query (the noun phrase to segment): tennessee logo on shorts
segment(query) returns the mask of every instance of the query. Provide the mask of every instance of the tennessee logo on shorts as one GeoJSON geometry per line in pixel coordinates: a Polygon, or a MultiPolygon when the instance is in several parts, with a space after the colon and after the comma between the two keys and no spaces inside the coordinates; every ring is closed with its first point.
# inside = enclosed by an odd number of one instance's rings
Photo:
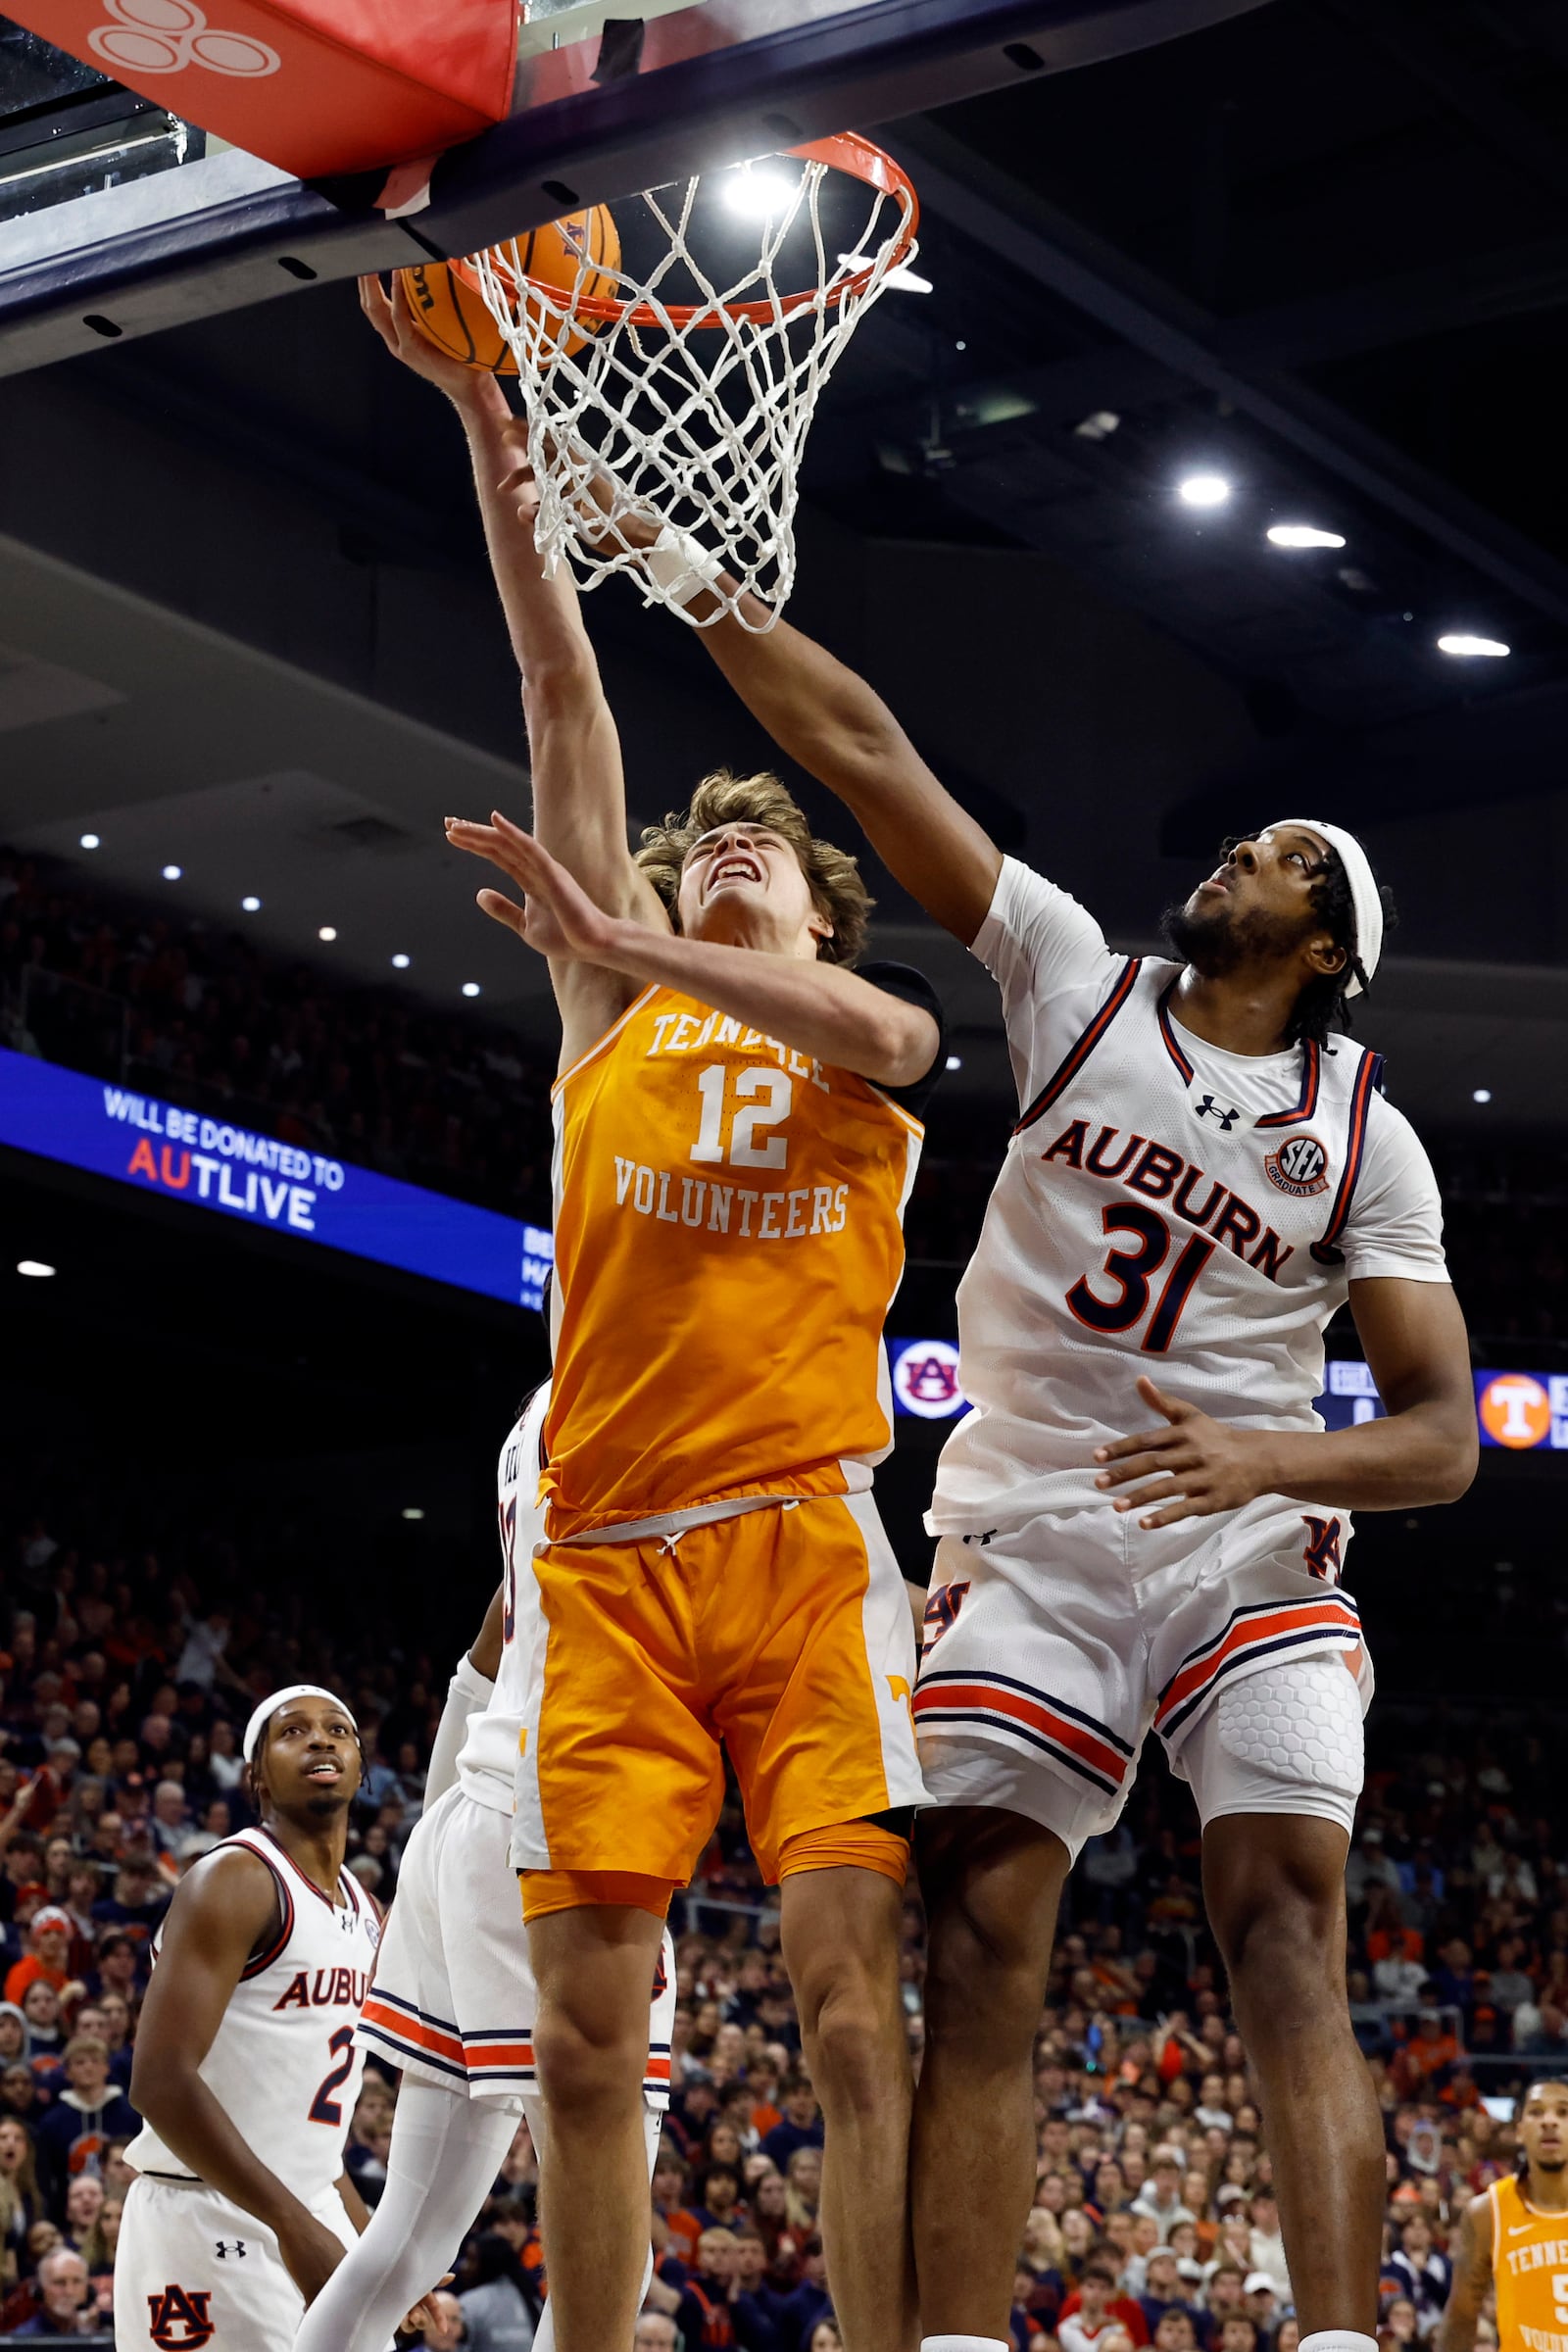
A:
{"type": "Polygon", "coordinates": [[[163,2352],[195,2352],[209,2344],[215,2332],[215,2325],[209,2317],[211,2290],[189,2290],[172,2282],[160,2292],[148,2295],[151,2340],[163,2352]]]}

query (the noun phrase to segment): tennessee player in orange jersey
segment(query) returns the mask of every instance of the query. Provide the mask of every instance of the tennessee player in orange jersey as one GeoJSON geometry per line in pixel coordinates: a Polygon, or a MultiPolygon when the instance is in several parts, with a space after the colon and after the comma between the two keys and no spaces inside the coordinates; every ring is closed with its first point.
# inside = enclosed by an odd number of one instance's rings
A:
{"type": "Polygon", "coordinates": [[[522,675],[536,828],[448,821],[448,839],[495,865],[524,896],[483,890],[479,905],[548,958],[564,1030],[555,1099],[558,1312],[544,1489],[548,1539],[532,1560],[539,1590],[538,1718],[522,1744],[514,1846],[538,1991],[534,2052],[548,2126],[541,2150],[542,2211],[559,2352],[605,2352],[632,2336],[648,2193],[640,2118],[651,1976],[671,1891],[688,1880],[718,1818],[725,1747],[741,1782],[752,1842],[780,1894],[782,1943],[827,2132],[821,2221],[848,2352],[906,2352],[916,2332],[906,2198],[910,2082],[897,1966],[910,1811],[923,1798],[909,1712],[914,1632],[902,1579],[869,1503],[870,1467],[892,1441],[881,1328],[903,1265],[900,1220],[921,1140],[917,1108],[943,1054],[939,1007],[918,973],[852,971],[869,904],[851,858],[817,841],[776,778],[709,777],[687,810],[628,849],[619,744],[567,572],[546,580],[527,526],[530,492],[500,387],[442,361],[371,280],[363,301],[387,345],[449,394],[467,430],[490,552],[522,675]]]}
{"type": "Polygon", "coordinates": [[[1514,2175],[1496,2181],[1467,2207],[1460,2226],[1450,2296],[1436,2337],[1438,2352],[1473,2352],[1481,2308],[1489,2287],[1494,2287],[1498,2352],[1568,2352],[1568,2080],[1550,2079],[1536,2082],[1525,2091],[1518,2111],[1517,2133],[1522,2162],[1514,2175]]]}

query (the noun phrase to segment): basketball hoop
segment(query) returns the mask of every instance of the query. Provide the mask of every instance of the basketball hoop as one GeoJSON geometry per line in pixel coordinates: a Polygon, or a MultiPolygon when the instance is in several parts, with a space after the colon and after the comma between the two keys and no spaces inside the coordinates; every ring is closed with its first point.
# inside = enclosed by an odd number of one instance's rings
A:
{"type": "Polygon", "coordinates": [[[645,596],[694,619],[687,606],[700,587],[710,587],[715,604],[697,626],[734,612],[754,631],[771,627],[795,581],[794,522],[801,456],[822,387],[864,312],[916,250],[917,197],[905,172],[872,142],[849,132],[650,192],[615,211],[620,261],[606,263],[606,241],[584,233],[575,282],[566,288],[528,273],[516,239],[451,266],[482,297],[515,360],[539,499],[536,543],[551,572],[564,559],[585,589],[619,571],[633,572],[645,596]],[[760,253],[738,266],[732,254],[738,213],[761,223],[760,253]],[[647,563],[649,518],[689,561],[647,563]],[[764,622],[751,621],[739,608],[749,592],[771,608],[764,622]]]}

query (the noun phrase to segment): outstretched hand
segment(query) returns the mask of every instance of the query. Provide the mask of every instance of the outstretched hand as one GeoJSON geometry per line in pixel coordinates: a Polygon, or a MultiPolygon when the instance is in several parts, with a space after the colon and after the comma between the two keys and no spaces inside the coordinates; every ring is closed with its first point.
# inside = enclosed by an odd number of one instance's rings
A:
{"type": "Polygon", "coordinates": [[[604,912],[565,869],[531,836],[495,810],[488,825],[453,818],[446,819],[446,838],[456,847],[491,862],[523,892],[522,904],[490,887],[478,892],[476,901],[482,910],[539,953],[554,960],[595,963],[613,968],[612,952],[624,926],[604,912]]]}
{"type": "Polygon", "coordinates": [[[1141,1376],[1136,1384],[1140,1399],[1164,1418],[1162,1426],[1128,1435],[1095,1450],[1094,1461],[1104,1466],[1095,1482],[1102,1491],[1137,1484],[1138,1491],[1115,1499],[1116,1513],[1149,1512],[1138,1521],[1141,1528],[1152,1529],[1238,1508],[1273,1489],[1268,1433],[1236,1429],[1160,1391],[1150,1377],[1141,1376]]]}
{"type": "Polygon", "coordinates": [[[361,309],[390,353],[404,365],[446,394],[461,411],[479,415],[491,414],[500,421],[512,421],[512,412],[500,383],[488,370],[469,368],[438,348],[416,325],[402,274],[393,271],[390,295],[378,275],[364,275],[358,280],[361,309]]]}

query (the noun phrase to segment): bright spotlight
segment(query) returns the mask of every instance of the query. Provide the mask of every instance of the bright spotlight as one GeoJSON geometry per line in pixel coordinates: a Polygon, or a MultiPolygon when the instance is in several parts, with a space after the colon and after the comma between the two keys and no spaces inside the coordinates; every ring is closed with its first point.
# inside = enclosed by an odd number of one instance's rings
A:
{"type": "Polygon", "coordinates": [[[391,960],[393,967],[401,970],[409,968],[412,960],[409,955],[405,953],[397,953],[392,956],[391,960]]]}
{"type": "Polygon", "coordinates": [[[326,943],[331,943],[336,941],[338,935],[335,926],[325,925],[318,928],[318,936],[320,941],[326,943]]]}
{"type": "Polygon", "coordinates": [[[95,833],[84,833],[79,840],[79,846],[85,850],[94,850],[101,846],[101,837],[95,833]]]}
{"type": "Polygon", "coordinates": [[[182,867],[176,863],[168,863],[161,869],[164,880],[173,882],[182,878],[182,867]]]}
{"type": "Polygon", "coordinates": [[[1266,535],[1270,543],[1283,548],[1298,549],[1323,548],[1328,549],[1343,549],[1347,544],[1346,538],[1340,534],[1304,524],[1277,524],[1269,528],[1266,535]]]}
{"type": "Polygon", "coordinates": [[[1479,1104],[1488,1104],[1493,1100],[1491,1089],[1481,1088],[1473,1091],[1472,1100],[1479,1104]]]}
{"type": "Polygon", "coordinates": [[[21,1276],[31,1278],[49,1278],[55,1276],[57,1269],[52,1264],[28,1258],[17,1262],[16,1272],[21,1276]]]}
{"type": "Polygon", "coordinates": [[[1506,643],[1465,633],[1449,633],[1440,637],[1438,641],[1439,650],[1453,658],[1503,658],[1509,656],[1511,649],[1506,643]]]}
{"type": "Polygon", "coordinates": [[[469,981],[462,984],[462,994],[466,998],[472,999],[477,997],[481,994],[480,983],[469,981]]]}
{"type": "Polygon", "coordinates": [[[796,194],[798,183],[777,171],[761,169],[747,164],[739,167],[724,182],[724,195],[730,209],[742,218],[765,222],[789,205],[796,194]]]}
{"type": "Polygon", "coordinates": [[[417,1506],[404,1506],[401,1515],[406,1521],[422,1521],[425,1515],[423,1509],[417,1506]]]}
{"type": "Polygon", "coordinates": [[[1217,508],[1227,503],[1232,495],[1232,485],[1226,478],[1214,473],[1197,473],[1184,478],[1178,485],[1178,494],[1185,503],[1195,508],[1203,509],[1217,508]]]}
{"type": "Polygon", "coordinates": [[[252,914],[262,909],[262,902],[259,897],[248,895],[241,900],[242,910],[252,914]]]}
{"type": "Polygon", "coordinates": [[[949,1054],[946,1058],[945,1068],[949,1071],[956,1071],[962,1067],[961,1055],[954,1054],[949,1054]]]}

